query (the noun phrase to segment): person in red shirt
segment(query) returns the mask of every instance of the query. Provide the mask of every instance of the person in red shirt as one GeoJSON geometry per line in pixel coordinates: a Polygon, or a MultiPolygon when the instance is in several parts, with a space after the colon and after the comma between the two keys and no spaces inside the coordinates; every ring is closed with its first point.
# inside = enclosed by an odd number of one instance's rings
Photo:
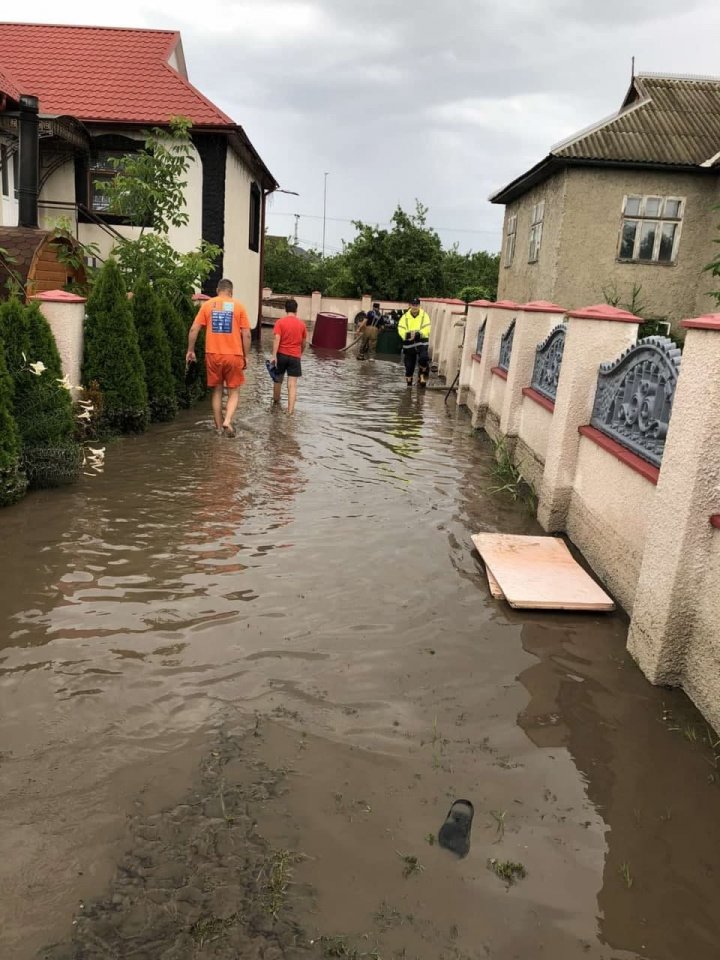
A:
{"type": "Polygon", "coordinates": [[[199,330],[206,327],[205,347],[206,351],[207,385],[212,388],[212,409],[216,429],[229,437],[236,436],[232,422],[239,399],[239,388],[244,382],[244,370],[247,365],[246,358],[250,348],[250,325],[246,310],[241,302],[233,298],[233,283],[225,278],[218,283],[216,297],[204,302],[189,332],[186,363],[197,361],[194,349],[199,330]],[[222,412],[222,400],[223,386],[227,387],[228,395],[224,419],[222,412]]]}
{"type": "Polygon", "coordinates": [[[293,299],[288,299],[285,304],[287,315],[275,322],[274,331],[272,364],[275,370],[276,378],[273,387],[273,401],[276,405],[280,402],[283,378],[287,373],[288,381],[288,414],[292,416],[296,403],[298,378],[302,375],[301,358],[307,344],[307,329],[305,323],[297,317],[298,303],[293,299]]]}

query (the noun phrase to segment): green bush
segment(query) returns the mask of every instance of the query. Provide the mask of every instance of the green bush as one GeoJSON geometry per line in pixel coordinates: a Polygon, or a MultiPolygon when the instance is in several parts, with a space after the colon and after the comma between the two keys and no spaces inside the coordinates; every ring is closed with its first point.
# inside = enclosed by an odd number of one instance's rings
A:
{"type": "Polygon", "coordinates": [[[100,271],[87,304],[85,328],[85,340],[82,378],[85,385],[96,382],[102,392],[103,402],[103,429],[112,432],[142,432],[147,426],[149,414],[144,365],[125,285],[116,262],[110,258],[100,271]]]}
{"type": "Polygon", "coordinates": [[[187,333],[184,322],[175,306],[166,295],[162,295],[159,299],[159,309],[170,352],[170,360],[176,397],[179,407],[188,407],[190,403],[189,395],[186,385],[185,357],[187,349],[187,333]]]}
{"type": "Polygon", "coordinates": [[[82,458],[80,449],[73,439],[75,426],[70,392],[62,384],[61,363],[53,335],[37,303],[25,307],[15,298],[0,306],[0,334],[6,344],[12,344],[7,354],[10,360],[8,367],[14,384],[13,412],[20,438],[23,470],[31,487],[47,487],[75,481],[79,472],[82,458]]]}
{"type": "Polygon", "coordinates": [[[145,276],[142,276],[135,287],[132,302],[132,311],[145,370],[145,379],[150,410],[150,416],[153,421],[168,421],[173,419],[177,412],[177,404],[170,349],[161,315],[158,297],[145,276]]]}
{"type": "Polygon", "coordinates": [[[72,482],[77,479],[82,461],[81,449],[74,440],[75,424],[71,394],[63,384],[62,366],[53,334],[37,303],[33,303],[25,308],[28,321],[28,358],[31,364],[42,362],[46,369],[38,374],[32,373],[29,367],[22,374],[24,378],[29,378],[27,389],[28,406],[19,422],[23,441],[23,459],[29,483],[31,487],[49,487],[72,482]]]}
{"type": "MultiPolygon", "coordinates": [[[[195,351],[197,362],[189,367],[186,373],[185,380],[189,406],[203,399],[207,393],[205,354],[205,330],[201,329],[196,340],[195,351]]],[[[187,339],[189,330],[197,315],[199,305],[189,297],[183,297],[179,304],[179,312],[185,331],[185,349],[187,349],[187,339]]]]}
{"type": "Polygon", "coordinates": [[[2,340],[0,340],[0,507],[14,503],[23,496],[27,487],[27,480],[21,468],[21,445],[19,433],[13,414],[13,403],[14,387],[13,380],[8,371],[5,359],[5,350],[2,340]]]}

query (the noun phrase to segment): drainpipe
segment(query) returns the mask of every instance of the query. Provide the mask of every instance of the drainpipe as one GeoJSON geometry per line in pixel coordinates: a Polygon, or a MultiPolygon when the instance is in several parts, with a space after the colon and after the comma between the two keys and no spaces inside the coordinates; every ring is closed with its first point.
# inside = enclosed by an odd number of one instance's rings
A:
{"type": "Polygon", "coordinates": [[[274,190],[262,188],[261,213],[260,238],[259,286],[258,309],[257,323],[251,334],[251,340],[259,344],[261,337],[262,306],[263,308],[262,299],[264,280],[265,238],[266,204],[267,196],[274,190]]]}
{"type": "Polygon", "coordinates": [[[19,179],[18,192],[19,204],[18,223],[20,227],[38,228],[39,161],[39,142],[38,97],[23,94],[19,101],[19,179]]]}

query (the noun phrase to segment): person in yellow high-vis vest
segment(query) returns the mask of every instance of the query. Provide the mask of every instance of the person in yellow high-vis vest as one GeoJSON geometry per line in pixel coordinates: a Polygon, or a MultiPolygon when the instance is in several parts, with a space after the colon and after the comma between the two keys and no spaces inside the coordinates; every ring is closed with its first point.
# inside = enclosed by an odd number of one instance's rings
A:
{"type": "Polygon", "coordinates": [[[403,356],[407,385],[412,386],[415,368],[418,367],[418,384],[421,388],[426,386],[429,373],[429,366],[428,345],[431,327],[430,317],[420,306],[419,298],[415,298],[411,301],[409,310],[404,313],[399,322],[398,333],[403,342],[403,356]]]}

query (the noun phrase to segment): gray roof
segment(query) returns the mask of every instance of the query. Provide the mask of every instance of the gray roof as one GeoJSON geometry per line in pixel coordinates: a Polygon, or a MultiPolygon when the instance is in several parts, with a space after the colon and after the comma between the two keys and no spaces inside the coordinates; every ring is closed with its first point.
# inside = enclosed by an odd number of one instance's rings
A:
{"type": "Polygon", "coordinates": [[[635,77],[620,109],[617,113],[555,146],[544,160],[490,198],[494,202],[505,203],[519,196],[536,183],[545,178],[565,163],[578,162],[635,166],[663,166],[705,169],[720,168],[720,78],[640,74],[635,77]]]}

